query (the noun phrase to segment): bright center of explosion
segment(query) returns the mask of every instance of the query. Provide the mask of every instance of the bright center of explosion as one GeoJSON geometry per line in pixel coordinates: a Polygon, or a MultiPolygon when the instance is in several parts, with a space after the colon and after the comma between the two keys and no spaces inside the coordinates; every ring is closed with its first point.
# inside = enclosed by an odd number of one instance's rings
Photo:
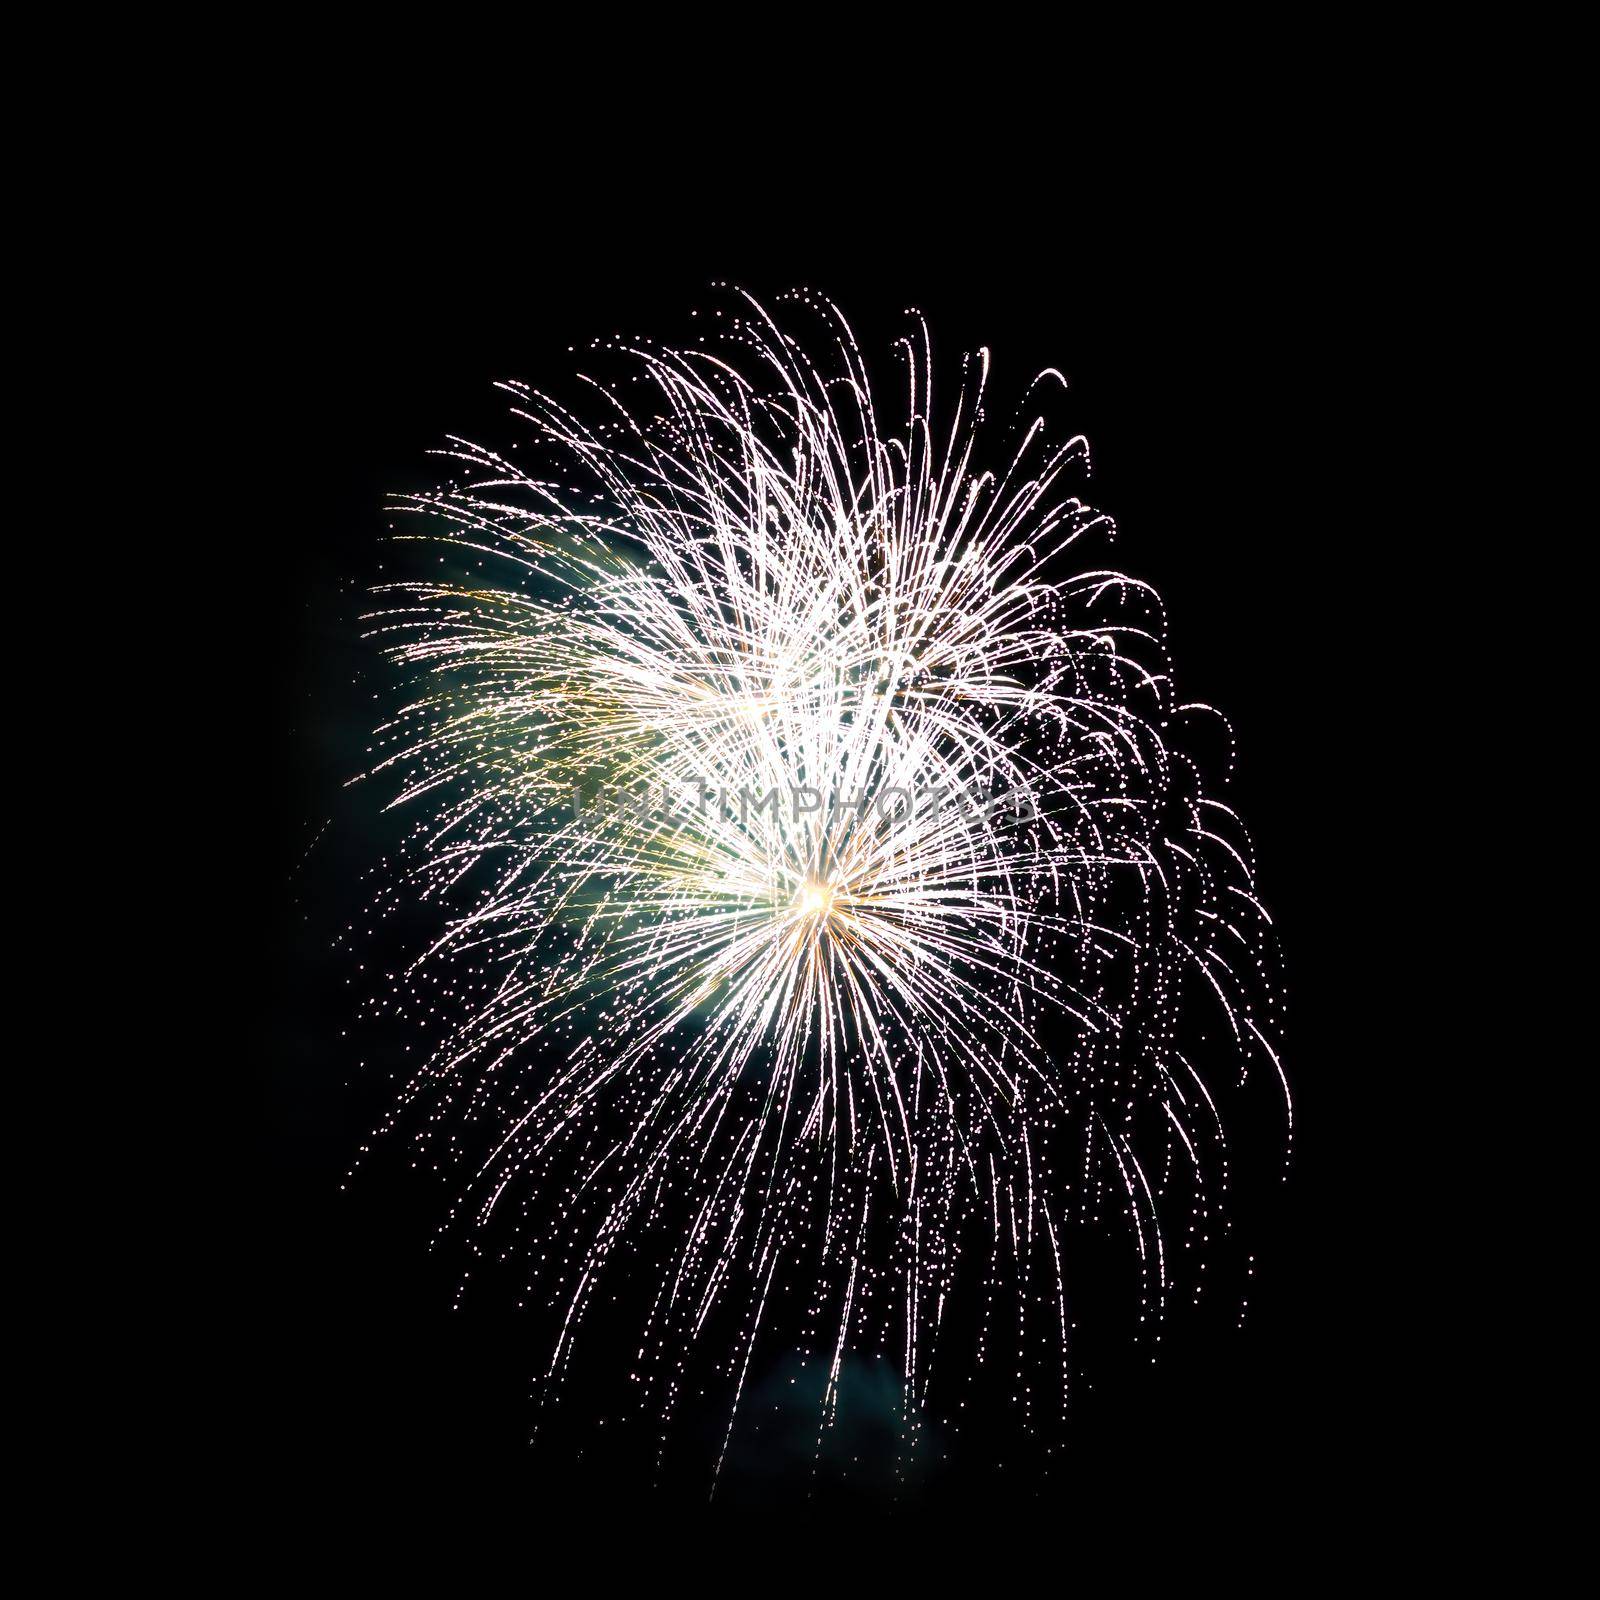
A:
{"type": "Polygon", "coordinates": [[[831,885],[811,881],[804,884],[797,898],[796,906],[801,915],[824,919],[832,912],[835,891],[831,885]]]}

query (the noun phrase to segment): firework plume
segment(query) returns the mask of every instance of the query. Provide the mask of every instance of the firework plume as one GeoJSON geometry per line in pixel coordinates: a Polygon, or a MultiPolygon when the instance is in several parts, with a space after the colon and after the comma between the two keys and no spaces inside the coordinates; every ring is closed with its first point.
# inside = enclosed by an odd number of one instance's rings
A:
{"type": "Polygon", "coordinates": [[[626,1321],[628,1403],[666,1428],[690,1389],[723,1395],[715,1458],[735,1436],[753,1375],[792,1355],[813,1377],[819,1430],[835,1419],[843,1366],[855,1355],[890,1362],[908,1450],[945,1383],[1007,1340],[1028,1426],[1066,1413],[1072,1369],[1068,1234],[1087,1225],[1128,1231],[1148,1327],[1200,1283],[1193,1244],[1220,1229],[1228,1158],[1217,1089],[1260,1068],[1281,1093],[1274,945],[1238,819],[1208,791],[1185,743],[1215,712],[1176,700],[1157,594],[1081,553],[1110,543],[1111,521],[1076,497],[1090,465],[1083,438],[1053,438],[1044,418],[1065,381],[1052,370],[1035,379],[1013,424],[987,420],[987,351],[936,402],[928,332],[914,319],[894,392],[875,390],[848,324],[825,300],[794,296],[805,344],[748,297],[734,294],[691,349],[610,344],[600,358],[626,370],[574,409],[508,382],[518,441],[504,454],[452,439],[448,484],[401,500],[397,537],[436,542],[441,575],[382,587],[369,626],[409,686],[379,733],[371,773],[413,827],[379,902],[427,906],[436,926],[381,1001],[429,1032],[426,1056],[381,1134],[410,1139],[463,1179],[450,1223],[483,1261],[514,1262],[522,1304],[549,1317],[543,1376],[554,1395],[596,1317],[626,1321]]]}

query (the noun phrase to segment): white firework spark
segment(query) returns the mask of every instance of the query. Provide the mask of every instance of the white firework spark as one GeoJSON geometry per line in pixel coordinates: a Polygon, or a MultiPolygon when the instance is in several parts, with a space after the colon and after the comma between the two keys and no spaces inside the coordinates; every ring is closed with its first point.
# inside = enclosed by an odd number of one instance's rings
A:
{"type": "Polygon", "coordinates": [[[1227,1172],[1222,1124],[1203,1073],[1222,1047],[1241,1078],[1258,1058],[1280,1083],[1274,944],[1236,817],[1208,793],[1178,736],[1207,707],[1174,702],[1159,599],[1145,584],[1072,558],[1112,525],[1066,490],[1089,466],[1084,439],[1053,440],[1041,416],[1059,373],[1034,380],[1008,460],[985,464],[988,352],[969,360],[948,412],[936,412],[926,327],[899,345],[908,378],[893,427],[884,422],[851,330],[830,303],[798,295],[823,331],[818,361],[745,295],[694,350],[615,346],[632,364],[628,388],[590,381],[604,411],[594,424],[520,384],[504,384],[528,436],[510,457],[452,439],[453,484],[401,502],[468,577],[388,585],[371,628],[417,689],[384,728],[374,774],[400,775],[393,803],[420,815],[388,902],[412,894],[441,907],[442,928],[396,983],[403,1005],[445,1029],[384,1132],[411,1115],[472,1174],[455,1216],[479,1249],[528,1262],[527,1303],[554,1308],[546,1375],[558,1384],[597,1302],[638,1300],[636,1403],[670,1417],[698,1346],[726,1382],[729,1439],[760,1341],[816,1352],[825,1426],[851,1349],[887,1351],[903,1379],[902,1426],[913,1442],[929,1401],[939,1334],[954,1296],[994,1283],[1003,1257],[1016,1284],[1019,1368],[1043,1359],[1063,1409],[1069,1370],[1065,1231],[1109,1208],[1129,1221],[1153,1323],[1178,1285],[1165,1212],[1186,1205],[1186,1245],[1212,1225],[1227,1172]],[[1220,1019],[1203,1062],[1187,1047],[1198,1018],[1220,1019]]]}

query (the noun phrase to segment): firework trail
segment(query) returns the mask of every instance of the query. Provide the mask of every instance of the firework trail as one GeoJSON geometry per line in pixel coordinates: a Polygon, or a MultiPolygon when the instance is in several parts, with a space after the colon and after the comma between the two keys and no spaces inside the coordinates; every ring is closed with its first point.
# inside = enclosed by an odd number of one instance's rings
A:
{"type": "Polygon", "coordinates": [[[372,772],[416,823],[381,899],[430,905],[438,927],[381,1003],[429,1024],[436,1041],[380,1133],[402,1132],[466,1175],[452,1220],[479,1256],[521,1263],[524,1304],[552,1312],[545,1376],[556,1392],[594,1315],[633,1316],[632,1404],[670,1421],[701,1359],[721,1382],[730,1441],[758,1347],[815,1357],[822,1429],[832,1423],[849,1352],[887,1353],[902,1383],[901,1428],[913,1447],[937,1376],[977,1357],[939,1349],[951,1303],[1014,1286],[1017,1367],[1049,1372],[1026,1406],[1064,1415],[1070,1374],[1066,1231],[1112,1220],[1129,1230],[1151,1325],[1196,1273],[1175,1267],[1172,1216],[1189,1238],[1219,1226],[1228,1154],[1210,1074],[1242,1079],[1257,1064],[1280,1085],[1275,949],[1237,817],[1207,792],[1183,741],[1211,708],[1175,701],[1159,600],[1150,587],[1076,556],[1115,530],[1067,489],[1089,466],[1083,438],[1053,439],[1041,415],[1061,375],[1036,378],[1000,461],[985,416],[988,352],[966,360],[959,389],[936,411],[928,333],[918,320],[898,348],[906,377],[887,417],[847,323],[827,301],[798,294],[817,359],[751,298],[735,294],[695,349],[609,345],[627,381],[590,384],[590,420],[519,384],[505,384],[522,437],[506,456],[453,438],[447,486],[403,499],[400,537],[434,541],[453,569],[381,589],[369,628],[412,688],[380,730],[372,772]]]}

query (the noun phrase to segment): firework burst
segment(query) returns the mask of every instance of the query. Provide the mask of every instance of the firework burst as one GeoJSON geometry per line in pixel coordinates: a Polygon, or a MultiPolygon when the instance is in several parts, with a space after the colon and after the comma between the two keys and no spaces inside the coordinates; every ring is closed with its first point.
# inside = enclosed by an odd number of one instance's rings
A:
{"type": "Polygon", "coordinates": [[[851,1352],[888,1356],[901,1380],[901,1435],[913,1449],[941,1369],[957,1373],[996,1339],[983,1312],[976,1351],[934,1359],[955,1302],[1014,1286],[1017,1370],[1051,1375],[1026,1389],[1025,1426],[1066,1410],[1071,1369],[1066,1260],[1069,1229],[1114,1220],[1129,1229],[1150,1324],[1199,1277],[1174,1261],[1173,1216],[1186,1241],[1219,1229],[1228,1158],[1212,1077],[1242,1078],[1258,1063],[1280,1084],[1274,945],[1237,818],[1207,791],[1183,741],[1210,708],[1175,701],[1159,598],[1145,585],[1076,555],[1111,538],[1111,522],[1069,491],[1089,470],[1085,440],[1053,438],[1042,416],[1061,375],[1036,378],[1009,439],[985,419],[988,353],[972,358],[940,411],[925,326],[898,345],[906,377],[887,420],[849,326],[828,302],[796,295],[814,330],[810,351],[749,297],[735,296],[694,349],[610,345],[628,378],[592,386],[588,419],[521,384],[505,384],[522,435],[509,455],[452,439],[450,484],[403,500],[399,537],[438,541],[446,575],[382,588],[369,627],[411,687],[383,728],[372,772],[415,825],[381,898],[430,905],[438,926],[382,1002],[431,1023],[437,1040],[381,1131],[440,1151],[465,1177],[451,1220],[480,1257],[519,1262],[523,1304],[552,1313],[544,1376],[556,1391],[593,1316],[631,1317],[630,1404],[670,1421],[700,1360],[726,1394],[725,1452],[758,1351],[808,1357],[825,1429],[851,1352]]]}

